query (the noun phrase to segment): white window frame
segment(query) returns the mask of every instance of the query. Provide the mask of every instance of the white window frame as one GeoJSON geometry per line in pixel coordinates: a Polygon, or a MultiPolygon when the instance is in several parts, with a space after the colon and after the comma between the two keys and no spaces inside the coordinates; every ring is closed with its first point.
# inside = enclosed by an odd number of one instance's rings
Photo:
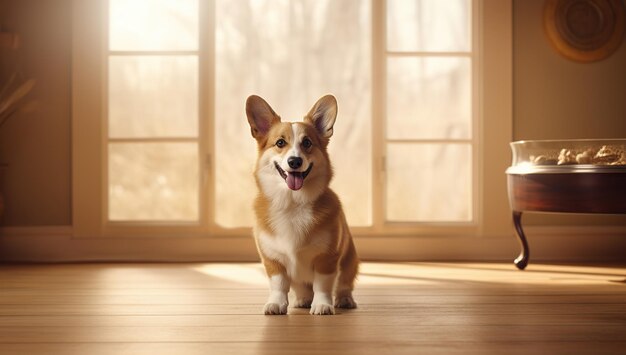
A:
{"type": "MultiPolygon", "coordinates": [[[[250,238],[250,228],[223,229],[214,222],[214,173],[211,164],[213,150],[211,137],[214,133],[214,36],[213,1],[201,1],[200,42],[200,111],[200,168],[203,172],[200,217],[199,223],[183,225],[148,222],[109,222],[104,202],[108,193],[106,178],[106,93],[108,49],[106,35],[108,7],[106,0],[90,1],[74,0],[73,76],[72,127],[73,229],[75,237],[154,237],[165,236],[188,237],[239,237],[250,238]]],[[[473,0],[472,41],[473,128],[472,132],[473,160],[473,222],[417,223],[385,222],[384,203],[384,153],[385,149],[384,120],[372,120],[373,149],[372,160],[372,227],[352,227],[355,237],[374,238],[417,236],[450,236],[463,237],[510,235],[510,213],[508,209],[504,171],[511,159],[508,147],[512,130],[512,27],[511,0],[473,0]]],[[[372,68],[372,96],[380,99],[373,102],[372,117],[385,117],[385,61],[386,49],[385,0],[372,0],[372,68]]]]}

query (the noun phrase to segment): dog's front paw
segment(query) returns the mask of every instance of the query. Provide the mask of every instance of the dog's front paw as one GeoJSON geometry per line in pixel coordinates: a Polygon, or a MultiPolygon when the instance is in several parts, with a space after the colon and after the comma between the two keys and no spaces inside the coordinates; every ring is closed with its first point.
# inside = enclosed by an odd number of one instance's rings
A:
{"type": "Polygon", "coordinates": [[[310,314],[315,315],[334,315],[335,311],[333,306],[329,304],[319,303],[321,304],[317,304],[311,305],[310,314]]]}
{"type": "Polygon", "coordinates": [[[288,306],[285,302],[285,304],[272,303],[270,302],[265,304],[263,311],[265,315],[282,315],[287,314],[287,310],[288,306]]]}
{"type": "Polygon", "coordinates": [[[296,308],[309,308],[311,307],[312,299],[302,298],[300,299],[296,299],[294,304],[292,305],[296,308]]]}
{"type": "Polygon", "coordinates": [[[335,299],[334,305],[336,308],[340,308],[349,309],[357,308],[357,304],[351,296],[343,296],[335,299]]]}

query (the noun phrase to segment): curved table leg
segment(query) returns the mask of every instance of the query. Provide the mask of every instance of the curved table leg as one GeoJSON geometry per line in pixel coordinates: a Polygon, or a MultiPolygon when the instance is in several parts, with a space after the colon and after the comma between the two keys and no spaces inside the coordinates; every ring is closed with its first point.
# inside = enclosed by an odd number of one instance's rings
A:
{"type": "Polygon", "coordinates": [[[514,263],[518,269],[522,270],[526,268],[529,260],[529,249],[527,241],[521,225],[521,220],[522,212],[513,211],[513,220],[519,242],[520,240],[521,247],[521,252],[519,256],[514,260],[514,263]]]}

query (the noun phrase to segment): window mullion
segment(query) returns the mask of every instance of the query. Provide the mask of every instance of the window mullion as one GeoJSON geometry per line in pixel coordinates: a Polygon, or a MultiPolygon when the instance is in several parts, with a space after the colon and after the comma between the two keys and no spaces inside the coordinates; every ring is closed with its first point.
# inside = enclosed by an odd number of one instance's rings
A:
{"type": "Polygon", "coordinates": [[[372,7],[372,117],[372,204],[372,227],[374,231],[381,232],[384,230],[385,218],[385,200],[384,196],[385,190],[385,157],[386,145],[385,141],[386,109],[386,97],[387,93],[386,76],[386,2],[382,1],[372,0],[372,7]]]}
{"type": "Polygon", "coordinates": [[[197,51],[131,51],[127,50],[123,51],[117,50],[109,50],[109,55],[112,56],[183,56],[188,55],[193,56],[197,56],[199,52],[197,51]]]}
{"type": "Polygon", "coordinates": [[[439,52],[417,51],[402,51],[404,52],[396,51],[387,51],[387,56],[398,57],[472,57],[472,52],[439,52]]]}
{"type": "Polygon", "coordinates": [[[201,203],[205,206],[201,210],[200,220],[204,232],[214,235],[218,230],[215,221],[215,151],[213,142],[215,141],[215,61],[215,0],[199,2],[200,23],[199,52],[200,65],[199,70],[200,77],[199,86],[200,103],[199,114],[200,163],[201,175],[201,203]]]}

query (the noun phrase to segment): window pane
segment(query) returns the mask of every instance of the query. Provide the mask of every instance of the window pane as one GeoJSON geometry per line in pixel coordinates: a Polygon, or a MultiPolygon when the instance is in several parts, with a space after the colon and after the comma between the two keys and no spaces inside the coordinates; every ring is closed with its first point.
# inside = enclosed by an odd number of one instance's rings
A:
{"type": "Polygon", "coordinates": [[[448,139],[471,138],[471,59],[463,57],[396,57],[387,59],[387,138],[392,139],[448,139]]]}
{"type": "Polygon", "coordinates": [[[110,143],[109,148],[109,219],[114,221],[131,220],[139,220],[194,221],[198,220],[198,190],[199,186],[198,165],[198,148],[196,143],[110,143]]]}
{"type": "Polygon", "coordinates": [[[318,98],[327,93],[333,93],[338,99],[339,113],[329,148],[335,171],[333,187],[342,200],[349,223],[353,225],[367,225],[371,224],[371,28],[370,0],[347,0],[343,1],[311,0],[273,1],[217,0],[216,5],[216,160],[216,219],[219,224],[228,227],[251,225],[253,221],[251,206],[256,190],[252,172],[256,156],[256,144],[251,136],[244,109],[246,97],[254,92],[266,99],[284,120],[301,120],[318,98]]]}
{"type": "Polygon", "coordinates": [[[470,144],[406,144],[394,143],[387,146],[387,164],[386,205],[387,221],[443,222],[452,221],[460,222],[472,220],[472,153],[470,144]]]}
{"type": "Polygon", "coordinates": [[[389,51],[395,51],[466,52],[471,50],[471,0],[387,0],[387,47],[389,51]]]}
{"type": "Polygon", "coordinates": [[[109,137],[114,138],[165,137],[196,137],[198,133],[198,63],[197,56],[109,56],[109,137]]]}
{"type": "Polygon", "coordinates": [[[158,50],[198,50],[198,0],[109,0],[109,42],[110,50],[129,51],[158,50]]]}

